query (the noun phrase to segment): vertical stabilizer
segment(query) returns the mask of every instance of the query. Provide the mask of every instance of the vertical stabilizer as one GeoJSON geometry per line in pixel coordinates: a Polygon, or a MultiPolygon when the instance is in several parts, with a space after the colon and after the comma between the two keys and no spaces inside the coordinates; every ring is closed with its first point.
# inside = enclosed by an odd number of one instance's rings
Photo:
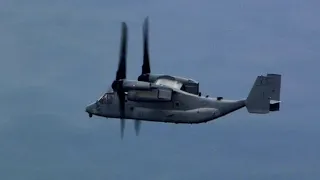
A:
{"type": "Polygon", "coordinates": [[[281,75],[275,74],[267,74],[267,76],[259,76],[257,77],[253,86],[246,100],[246,107],[249,113],[265,114],[270,112],[271,111],[279,111],[280,105],[280,99],[281,79],[281,75]]]}

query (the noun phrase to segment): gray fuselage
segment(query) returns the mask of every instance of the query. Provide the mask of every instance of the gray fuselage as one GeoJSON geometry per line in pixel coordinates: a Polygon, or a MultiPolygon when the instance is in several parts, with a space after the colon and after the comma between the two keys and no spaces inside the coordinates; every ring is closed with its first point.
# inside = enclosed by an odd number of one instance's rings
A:
{"type": "MultiPolygon", "coordinates": [[[[126,95],[125,112],[125,119],[131,119],[149,121],[172,123],[201,123],[216,119],[227,114],[228,114],[245,106],[245,100],[227,100],[200,96],[188,93],[181,90],[173,89],[170,101],[158,102],[132,101],[128,100],[128,94],[126,95]]],[[[119,107],[119,101],[116,92],[111,91],[108,92],[97,101],[86,108],[87,113],[108,118],[120,118],[119,107]]]]}

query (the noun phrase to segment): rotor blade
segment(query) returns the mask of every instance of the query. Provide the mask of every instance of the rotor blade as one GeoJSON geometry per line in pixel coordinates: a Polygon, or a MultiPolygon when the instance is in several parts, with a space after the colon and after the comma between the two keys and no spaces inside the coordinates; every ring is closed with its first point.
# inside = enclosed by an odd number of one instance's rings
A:
{"type": "Polygon", "coordinates": [[[123,91],[119,91],[117,92],[119,100],[119,104],[120,118],[125,118],[125,93],[123,91]]]}
{"type": "Polygon", "coordinates": [[[144,52],[143,57],[142,74],[146,74],[151,72],[150,66],[149,51],[148,43],[149,39],[148,36],[149,26],[148,17],[146,17],[143,25],[143,39],[144,45],[143,50],[144,52]]]}
{"type": "Polygon", "coordinates": [[[138,136],[140,132],[141,122],[140,120],[135,120],[134,124],[135,122],[134,126],[135,124],[135,131],[137,136],[138,136]]]}
{"type": "Polygon", "coordinates": [[[122,25],[121,43],[120,48],[120,57],[119,61],[118,68],[116,75],[116,80],[125,79],[126,79],[126,63],[127,45],[127,26],[125,22],[123,22],[122,25]]]}
{"type": "Polygon", "coordinates": [[[119,102],[120,119],[121,121],[121,138],[123,139],[124,134],[125,122],[125,118],[124,120],[125,116],[125,93],[122,91],[118,91],[117,94],[118,94],[119,102]]]}
{"type": "Polygon", "coordinates": [[[123,119],[120,120],[121,125],[120,129],[121,127],[121,139],[123,139],[124,135],[125,124],[125,120],[123,119]]]}

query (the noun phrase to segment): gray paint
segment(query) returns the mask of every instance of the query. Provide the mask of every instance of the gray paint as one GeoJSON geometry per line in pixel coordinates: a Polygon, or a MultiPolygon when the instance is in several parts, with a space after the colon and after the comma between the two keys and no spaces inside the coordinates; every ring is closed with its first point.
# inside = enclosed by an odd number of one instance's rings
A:
{"type": "MultiPolygon", "coordinates": [[[[169,86],[163,86],[152,83],[129,80],[124,80],[124,86],[128,93],[125,111],[126,119],[173,123],[195,124],[207,122],[228,114],[246,106],[249,112],[262,114],[269,113],[270,100],[277,100],[279,104],[281,99],[272,99],[272,97],[280,97],[280,91],[281,75],[276,75],[270,76],[269,74],[266,76],[258,76],[255,81],[251,90],[246,100],[226,100],[195,95],[169,86]],[[134,96],[139,90],[141,93],[156,92],[162,89],[172,91],[170,101],[156,100],[159,98],[158,93],[152,93],[146,97],[152,98],[149,103],[145,101],[148,99],[140,100],[132,99],[128,98],[132,91],[134,96]],[[280,83],[274,83],[274,81],[278,82],[280,83]],[[272,93],[277,95],[272,95],[272,93]]],[[[116,92],[108,91],[107,95],[98,100],[94,103],[86,107],[86,112],[90,115],[88,116],[95,115],[110,118],[120,118],[119,103],[116,92]]]]}

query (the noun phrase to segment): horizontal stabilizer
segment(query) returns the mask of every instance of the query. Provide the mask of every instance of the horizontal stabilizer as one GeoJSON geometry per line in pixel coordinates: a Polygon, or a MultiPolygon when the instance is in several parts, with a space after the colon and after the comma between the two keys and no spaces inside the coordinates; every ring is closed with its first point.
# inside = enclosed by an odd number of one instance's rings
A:
{"type": "Polygon", "coordinates": [[[278,101],[270,100],[270,104],[269,109],[271,111],[279,111],[280,109],[280,105],[281,101],[278,101]]]}

